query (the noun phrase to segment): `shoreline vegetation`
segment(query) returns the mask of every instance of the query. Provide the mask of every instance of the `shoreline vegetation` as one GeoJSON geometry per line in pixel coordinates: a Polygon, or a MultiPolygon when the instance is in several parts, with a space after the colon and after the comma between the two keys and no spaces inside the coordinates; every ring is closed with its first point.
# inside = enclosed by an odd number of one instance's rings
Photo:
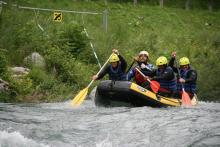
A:
{"type": "MultiPolygon", "coordinates": [[[[217,77],[220,73],[220,12],[218,6],[213,6],[213,12],[206,8],[206,4],[195,0],[191,5],[191,9],[185,11],[184,4],[181,0],[165,2],[163,8],[159,7],[159,2],[156,3],[150,0],[148,2],[138,1],[138,4],[134,6],[133,2],[109,0],[107,4],[102,1],[76,1],[69,0],[65,1],[49,1],[20,0],[16,1],[10,1],[6,4],[2,4],[2,8],[0,12],[0,79],[8,83],[8,91],[0,90],[0,102],[57,102],[72,99],[77,92],[86,87],[91,80],[91,78],[99,69],[97,62],[90,44],[91,41],[102,65],[111,53],[112,48],[117,48],[130,65],[139,51],[146,50],[150,53],[150,62],[154,64],[157,57],[163,55],[170,59],[171,52],[176,51],[178,59],[184,56],[188,56],[193,66],[198,72],[198,99],[206,101],[219,101],[220,89],[220,78],[217,77]],[[13,6],[13,4],[32,7],[84,11],[99,12],[108,11],[107,33],[103,25],[103,15],[97,15],[66,13],[62,13],[62,22],[53,22],[53,12],[49,12],[33,10],[26,10],[13,6]],[[24,67],[28,69],[28,73],[20,76],[13,76],[12,67],[24,67]],[[37,53],[43,58],[42,65],[37,64],[30,59],[30,63],[26,61],[33,53],[37,53]],[[89,37],[85,34],[84,28],[86,27],[89,37]]],[[[99,82],[95,82],[94,86],[99,82]]]]}

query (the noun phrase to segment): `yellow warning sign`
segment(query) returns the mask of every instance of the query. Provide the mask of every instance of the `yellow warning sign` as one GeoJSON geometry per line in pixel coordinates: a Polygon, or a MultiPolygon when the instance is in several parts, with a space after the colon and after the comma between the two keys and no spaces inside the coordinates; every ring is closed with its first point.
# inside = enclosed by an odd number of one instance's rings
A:
{"type": "Polygon", "coordinates": [[[53,19],[55,22],[61,22],[62,20],[62,13],[60,12],[54,12],[53,19]]]}

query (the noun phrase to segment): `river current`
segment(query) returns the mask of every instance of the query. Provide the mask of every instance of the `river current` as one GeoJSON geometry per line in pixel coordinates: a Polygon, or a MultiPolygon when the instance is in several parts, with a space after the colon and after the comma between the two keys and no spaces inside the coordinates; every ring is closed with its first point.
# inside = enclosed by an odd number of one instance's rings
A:
{"type": "Polygon", "coordinates": [[[72,108],[69,101],[62,103],[23,104],[10,104],[0,103],[0,147],[84,147],[162,147],[180,147],[193,146],[197,147],[210,146],[220,146],[220,103],[208,102],[200,102],[197,106],[190,108],[175,108],[171,107],[167,108],[158,108],[144,107],[132,108],[124,107],[110,108],[96,107],[92,100],[86,100],[83,104],[76,108],[72,108]]]}

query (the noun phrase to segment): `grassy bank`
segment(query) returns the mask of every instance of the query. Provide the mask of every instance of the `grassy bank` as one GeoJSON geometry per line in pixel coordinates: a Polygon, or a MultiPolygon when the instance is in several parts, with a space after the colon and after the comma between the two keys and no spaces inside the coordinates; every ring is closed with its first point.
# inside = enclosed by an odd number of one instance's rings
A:
{"type": "Polygon", "coordinates": [[[55,2],[51,1],[40,1],[36,2],[32,1],[26,1],[17,3],[20,5],[59,9],[100,12],[103,12],[106,8],[108,11],[108,32],[104,32],[102,21],[102,15],[87,15],[63,13],[63,22],[57,23],[52,21],[52,13],[48,12],[24,10],[11,6],[12,2],[8,5],[4,5],[0,17],[0,23],[1,27],[0,34],[0,48],[6,49],[7,66],[24,65],[23,59],[32,52],[36,51],[43,55],[47,64],[46,68],[42,69],[35,69],[35,67],[28,67],[33,70],[29,76],[30,82],[29,91],[24,92],[17,89],[18,85],[14,84],[14,88],[18,94],[15,99],[21,99],[25,96],[28,101],[35,97],[40,101],[60,101],[69,97],[70,93],[74,93],[88,84],[93,74],[97,72],[98,68],[97,62],[89,45],[89,41],[93,42],[102,65],[108,57],[113,47],[118,48],[123,56],[127,59],[128,63],[132,63],[132,57],[136,55],[140,50],[149,50],[151,63],[155,63],[156,58],[161,55],[165,55],[169,58],[172,51],[177,51],[178,57],[187,56],[189,57],[193,66],[198,72],[198,93],[200,98],[204,100],[217,100],[220,90],[220,80],[217,75],[220,74],[220,18],[219,20],[220,12],[208,12],[208,10],[194,10],[188,11],[178,8],[166,8],[162,9],[157,6],[150,6],[145,4],[141,4],[135,7],[130,3],[110,3],[106,6],[103,2],[97,2],[59,1],[55,2]],[[83,31],[83,27],[86,27],[90,37],[88,39],[83,31]]]}

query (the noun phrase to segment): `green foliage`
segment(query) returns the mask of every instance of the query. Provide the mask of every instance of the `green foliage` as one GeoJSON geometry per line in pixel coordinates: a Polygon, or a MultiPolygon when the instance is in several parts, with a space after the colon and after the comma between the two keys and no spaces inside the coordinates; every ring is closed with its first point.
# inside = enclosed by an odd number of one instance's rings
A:
{"type": "Polygon", "coordinates": [[[68,46],[67,50],[75,57],[76,57],[82,52],[86,49],[88,42],[88,40],[86,36],[83,32],[83,27],[79,25],[76,23],[69,23],[71,24],[64,25],[62,30],[60,31],[59,36],[60,36],[58,42],[57,42],[58,44],[57,45],[62,48],[63,46],[67,47],[68,46]]]}
{"type": "Polygon", "coordinates": [[[85,63],[95,63],[96,61],[94,57],[93,58],[93,54],[92,50],[88,44],[89,44],[89,38],[87,37],[85,32],[83,26],[78,24],[78,23],[73,21],[73,22],[66,24],[62,25],[58,32],[57,31],[58,37],[53,44],[66,51],[70,53],[76,59],[81,61],[85,63]]]}
{"type": "Polygon", "coordinates": [[[46,102],[57,101],[61,101],[66,99],[70,96],[67,96],[71,93],[72,87],[67,84],[62,83],[62,82],[55,78],[55,76],[51,74],[46,73],[45,71],[40,68],[33,68],[29,74],[28,76],[33,82],[33,91],[32,95],[36,96],[34,97],[39,97],[40,100],[46,102]]]}
{"type": "Polygon", "coordinates": [[[0,102],[8,103],[12,103],[17,101],[15,98],[15,94],[16,96],[15,92],[10,92],[0,91],[0,102]]]}
{"type": "Polygon", "coordinates": [[[92,76],[91,71],[92,68],[88,68],[92,66],[90,66],[80,62],[75,59],[72,54],[71,54],[67,51],[63,50],[58,47],[52,47],[46,51],[45,54],[45,58],[50,69],[56,70],[57,74],[58,77],[62,79],[63,82],[66,82],[72,84],[76,84],[81,86],[85,84],[85,82],[89,81],[88,78],[89,80],[88,76],[92,76]],[[83,78],[80,77],[84,76],[83,77],[83,78]],[[89,71],[87,70],[90,69],[89,71]],[[83,73],[85,74],[82,74],[83,73]]]}
{"type": "MultiPolygon", "coordinates": [[[[191,5],[192,11],[186,11],[183,9],[185,4],[184,1],[174,0],[165,1],[165,8],[161,9],[158,7],[159,1],[151,0],[138,0],[139,5],[134,7],[132,1],[121,0],[119,1],[109,1],[107,6],[101,1],[80,1],[76,0],[72,6],[72,0],[66,1],[46,2],[42,0],[36,1],[30,0],[20,1],[17,2],[22,5],[41,7],[65,9],[72,10],[101,12],[107,8],[108,10],[108,32],[104,32],[102,24],[102,15],[84,15],[63,13],[63,22],[57,23],[52,21],[51,13],[45,12],[34,13],[31,11],[27,11],[8,6],[4,8],[1,14],[0,29],[0,43],[0,48],[5,48],[11,65],[23,65],[23,59],[32,52],[37,51],[43,55],[47,63],[47,71],[33,68],[31,72],[27,78],[32,79],[25,82],[20,81],[15,87],[19,93],[24,93],[33,92],[36,97],[40,96],[43,92],[42,100],[49,101],[63,99],[71,90],[76,91],[86,86],[91,80],[91,76],[99,70],[96,61],[89,43],[90,40],[94,45],[101,63],[104,63],[111,53],[112,48],[118,48],[129,64],[132,62],[132,57],[137,55],[140,50],[149,50],[151,63],[155,63],[155,61],[160,55],[164,55],[169,58],[172,51],[177,51],[178,58],[184,56],[188,56],[192,64],[198,72],[198,93],[200,99],[208,100],[217,99],[219,96],[219,87],[220,79],[216,78],[219,73],[220,39],[220,25],[219,12],[215,12],[211,13],[207,11],[207,1],[193,0],[191,5]],[[83,27],[86,27],[89,34],[89,38],[86,37],[83,27]],[[23,86],[27,84],[24,91],[16,87],[20,85],[23,86]],[[39,23],[44,28],[43,32],[39,27],[39,23]]],[[[0,62],[0,67],[5,73],[5,62],[0,62]]],[[[1,61],[5,59],[5,55],[0,54],[1,61]]],[[[215,10],[220,9],[216,6],[213,6],[215,10]]],[[[215,1],[217,5],[220,2],[215,1]]]]}
{"type": "Polygon", "coordinates": [[[19,94],[24,95],[32,92],[33,80],[26,76],[22,76],[20,77],[12,78],[11,77],[10,82],[12,89],[13,89],[19,94]]]}
{"type": "MultiPolygon", "coordinates": [[[[210,1],[211,0],[190,0],[190,5],[189,3],[190,9],[208,9],[208,5],[210,1]]],[[[186,0],[164,0],[164,6],[167,7],[181,8],[185,8],[185,6],[186,0]]],[[[140,5],[139,6],[145,5],[158,6],[159,6],[159,0],[138,0],[138,4],[142,4],[140,5]]],[[[116,2],[116,3],[120,2],[121,4],[124,3],[133,4],[133,1],[131,0],[109,0],[109,2],[116,2]]],[[[218,4],[220,4],[219,0],[212,0],[213,4],[213,8],[217,10],[219,10],[220,9],[220,5],[218,4]]]]}
{"type": "Polygon", "coordinates": [[[39,68],[33,68],[29,74],[28,75],[29,78],[32,79],[34,86],[36,86],[42,90],[48,90],[52,88],[55,84],[58,84],[58,81],[52,76],[54,75],[49,75],[43,70],[39,68]]]}
{"type": "Polygon", "coordinates": [[[6,76],[7,70],[7,61],[6,57],[5,52],[4,50],[0,49],[0,78],[4,77],[3,78],[6,76]]]}
{"type": "Polygon", "coordinates": [[[54,47],[52,47],[45,51],[45,58],[50,69],[56,70],[57,74],[62,80],[62,81],[66,82],[75,83],[75,79],[73,74],[71,73],[70,73],[69,69],[73,69],[74,68],[74,64],[73,64],[75,60],[71,54],[67,51],[63,50],[56,46],[54,47]]]}

